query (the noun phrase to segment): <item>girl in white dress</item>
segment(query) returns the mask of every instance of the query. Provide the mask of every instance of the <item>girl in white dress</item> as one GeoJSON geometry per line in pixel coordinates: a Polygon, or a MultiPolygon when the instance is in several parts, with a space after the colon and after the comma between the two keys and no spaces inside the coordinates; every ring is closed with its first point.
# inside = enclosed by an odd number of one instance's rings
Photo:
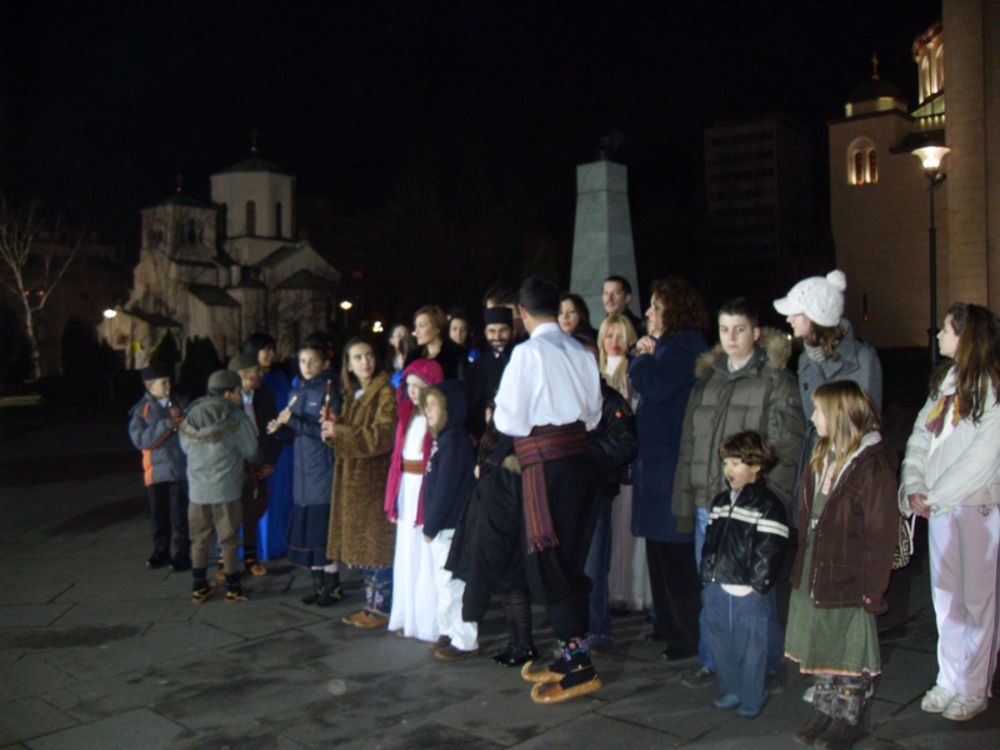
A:
{"type": "Polygon", "coordinates": [[[430,547],[423,537],[423,519],[421,495],[423,476],[432,441],[427,429],[426,419],[417,406],[420,392],[429,386],[439,383],[443,378],[441,367],[434,361],[418,359],[404,369],[402,386],[397,393],[399,416],[392,462],[387,485],[385,509],[389,520],[397,524],[393,574],[393,597],[388,626],[389,631],[399,631],[404,636],[434,643],[439,637],[436,615],[436,593],[433,574],[433,562],[430,547]]]}

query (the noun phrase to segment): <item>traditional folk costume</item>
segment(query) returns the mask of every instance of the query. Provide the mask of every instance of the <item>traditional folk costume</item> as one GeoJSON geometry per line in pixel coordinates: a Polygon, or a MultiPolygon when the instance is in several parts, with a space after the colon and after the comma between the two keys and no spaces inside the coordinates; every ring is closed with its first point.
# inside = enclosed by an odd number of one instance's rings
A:
{"type": "MultiPolygon", "coordinates": [[[[266,560],[284,558],[287,552],[286,539],[290,523],[292,504],[293,450],[278,442],[279,453],[274,463],[274,473],[266,479],[269,489],[269,498],[267,510],[258,525],[259,542],[261,559],[266,560]]],[[[281,369],[270,369],[261,373],[261,383],[271,391],[278,412],[284,409],[290,397],[291,385],[287,376],[281,369]]]]}
{"type": "Polygon", "coordinates": [[[422,493],[423,477],[433,442],[422,414],[415,413],[415,406],[407,394],[406,379],[410,374],[418,376],[430,386],[442,381],[441,366],[434,361],[419,359],[407,366],[397,393],[398,420],[394,447],[385,494],[384,509],[389,520],[396,522],[396,542],[393,566],[392,603],[388,626],[389,631],[402,630],[404,636],[430,642],[436,641],[440,634],[437,624],[433,561],[430,547],[423,537],[423,520],[422,493]]]}
{"type": "Polygon", "coordinates": [[[526,569],[530,592],[544,602],[562,655],[549,669],[531,672],[527,664],[521,675],[535,683],[531,697],[537,702],[559,702],[597,689],[602,685],[594,670],[584,639],[587,630],[590,581],[583,572],[596,516],[598,473],[588,446],[587,433],[600,422],[602,401],[599,372],[593,355],[579,343],[561,331],[555,322],[537,323],[528,340],[515,347],[496,396],[495,425],[500,432],[512,436],[522,472],[523,501],[527,554],[526,569]],[[559,683],[556,687],[542,693],[542,683],[559,683]]]}

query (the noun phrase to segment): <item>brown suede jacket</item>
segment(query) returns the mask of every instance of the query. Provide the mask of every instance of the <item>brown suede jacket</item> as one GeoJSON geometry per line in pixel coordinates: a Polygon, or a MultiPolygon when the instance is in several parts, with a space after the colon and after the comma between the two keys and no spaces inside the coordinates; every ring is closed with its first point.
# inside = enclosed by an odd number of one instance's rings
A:
{"type": "Polygon", "coordinates": [[[803,472],[799,495],[799,546],[790,579],[794,588],[812,581],[811,588],[816,606],[823,607],[861,606],[871,613],[879,614],[888,610],[883,596],[888,587],[893,555],[898,538],[900,516],[896,503],[898,458],[895,451],[876,433],[869,433],[862,442],[862,446],[843,471],[816,524],[811,569],[803,580],[803,562],[816,477],[813,471],[803,472]]]}

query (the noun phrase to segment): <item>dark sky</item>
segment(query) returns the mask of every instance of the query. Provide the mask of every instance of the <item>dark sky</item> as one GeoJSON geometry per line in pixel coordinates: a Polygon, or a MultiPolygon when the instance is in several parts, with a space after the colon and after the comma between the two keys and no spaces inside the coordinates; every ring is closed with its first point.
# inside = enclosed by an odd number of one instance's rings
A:
{"type": "Polygon", "coordinates": [[[260,130],[261,155],[297,175],[300,192],[332,197],[345,216],[383,209],[403,168],[460,171],[470,180],[516,174],[554,238],[570,242],[575,198],[574,165],[590,159],[600,136],[620,129],[627,143],[619,158],[630,166],[633,218],[661,202],[683,206],[700,190],[702,129],[716,120],[784,111],[806,125],[823,154],[826,118],[841,116],[848,92],[872,73],[869,58],[877,50],[883,75],[914,98],[917,72],[909,53],[913,39],[940,15],[940,3],[923,0],[756,2],[476,2],[166,2],[148,3],[50,2],[7,3],[3,12],[2,130],[0,190],[35,197],[101,233],[107,241],[138,245],[138,209],[170,194],[177,171],[185,175],[185,192],[208,199],[208,175],[245,157],[250,129],[260,130]]]}

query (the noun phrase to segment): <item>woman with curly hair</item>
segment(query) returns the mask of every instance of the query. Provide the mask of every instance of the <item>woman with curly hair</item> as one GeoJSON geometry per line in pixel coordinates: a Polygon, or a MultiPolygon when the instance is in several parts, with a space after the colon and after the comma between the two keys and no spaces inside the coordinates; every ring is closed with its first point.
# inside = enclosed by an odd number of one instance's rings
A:
{"type": "Polygon", "coordinates": [[[935,684],[921,700],[921,709],[957,721],[969,720],[986,709],[997,658],[997,591],[1000,538],[1000,408],[1000,323],[992,312],[975,304],[955,303],[949,309],[937,338],[941,355],[947,357],[933,377],[929,397],[919,413],[907,446],[901,474],[900,509],[907,515],[914,513],[928,519],[928,539],[932,594],[939,635],[937,650],[939,669],[935,684]]]}
{"type": "Polygon", "coordinates": [[[708,315],[702,298],[688,282],[677,277],[654,282],[647,318],[649,334],[639,339],[627,373],[639,397],[636,415],[640,454],[634,465],[632,530],[635,535],[646,538],[646,552],[655,611],[653,639],[668,641],[663,656],[669,661],[682,661],[697,654],[701,582],[695,563],[693,527],[680,528],[671,508],[671,497],[687,401],[695,380],[695,360],[708,348],[702,332],[707,329],[708,315]]]}

